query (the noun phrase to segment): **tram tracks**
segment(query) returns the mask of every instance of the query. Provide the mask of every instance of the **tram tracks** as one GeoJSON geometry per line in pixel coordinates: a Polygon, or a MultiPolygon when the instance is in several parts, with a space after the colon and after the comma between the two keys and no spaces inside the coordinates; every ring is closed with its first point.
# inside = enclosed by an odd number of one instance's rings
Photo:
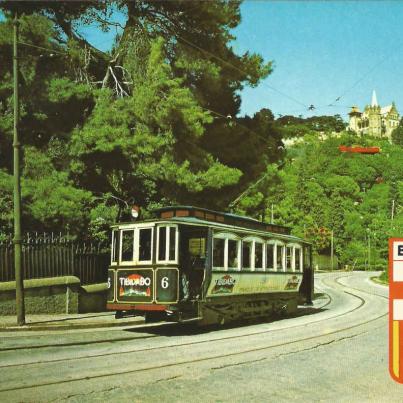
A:
{"type": "MultiPolygon", "coordinates": [[[[120,376],[148,371],[165,369],[169,368],[176,367],[221,359],[243,355],[244,354],[260,352],[308,341],[322,339],[327,336],[333,335],[353,329],[375,321],[384,316],[384,314],[374,319],[355,325],[318,335],[302,338],[295,340],[275,344],[258,348],[253,348],[237,352],[231,353],[211,355],[206,357],[202,357],[197,359],[191,359],[172,362],[164,364],[137,368],[131,370],[127,369],[110,372],[112,371],[105,372],[95,375],[91,375],[72,377],[71,378],[45,382],[39,382],[26,385],[16,386],[9,388],[0,388],[0,393],[26,389],[58,385],[75,382],[93,380],[103,378],[109,378],[115,376],[120,376]]],[[[367,332],[366,330],[354,336],[367,332]]],[[[329,342],[323,344],[330,344],[329,342]]]]}
{"type": "MultiPolygon", "coordinates": [[[[293,329],[300,327],[304,327],[309,325],[341,316],[359,309],[363,304],[347,312],[327,318],[317,320],[309,322],[309,324],[300,324],[273,329],[269,329],[246,333],[242,334],[211,338],[206,340],[193,341],[177,344],[170,344],[163,346],[158,346],[140,349],[127,349],[121,352],[115,352],[117,351],[99,354],[94,354],[77,357],[61,358],[30,362],[0,365],[0,369],[16,367],[25,367],[42,364],[48,364],[62,362],[85,360],[87,359],[121,355],[124,354],[147,352],[164,349],[169,349],[175,347],[185,347],[189,346],[209,343],[213,343],[221,341],[237,339],[249,337],[293,329]]],[[[112,342],[125,341],[133,341],[158,338],[158,335],[149,335],[133,338],[123,338],[111,341],[112,342]]],[[[75,343],[70,343],[62,345],[60,344],[45,346],[41,348],[57,348],[66,346],[71,347],[77,345],[82,345],[91,344],[91,342],[75,343]]],[[[332,300],[330,295],[328,295],[329,300],[317,309],[321,309],[331,303],[332,300]]],[[[0,349],[0,353],[3,351],[13,351],[14,349],[12,347],[5,349],[0,349]]],[[[93,344],[109,343],[109,341],[97,341],[93,344]]],[[[17,347],[15,350],[20,350],[24,347],[17,347]]],[[[34,349],[38,349],[42,346],[35,346],[34,349]]],[[[143,326],[139,326],[139,329],[143,329],[143,326]]],[[[24,349],[32,349],[29,346],[24,349]]]]}
{"type": "MultiPolygon", "coordinates": [[[[311,321],[308,323],[299,324],[272,329],[268,329],[221,337],[210,338],[206,340],[193,341],[177,344],[173,344],[137,349],[127,349],[121,353],[116,351],[98,354],[94,354],[77,357],[61,358],[30,362],[0,365],[0,369],[5,368],[28,366],[42,364],[63,362],[84,360],[86,359],[113,356],[124,354],[146,352],[164,349],[169,349],[175,347],[183,347],[201,344],[212,343],[227,340],[238,339],[293,329],[300,327],[305,327],[319,322],[326,321],[350,314],[359,309],[365,304],[365,300],[361,297],[355,294],[346,291],[342,291],[360,300],[360,304],[354,308],[336,315],[311,321]]],[[[150,334],[133,338],[123,337],[111,340],[100,340],[48,345],[30,346],[23,346],[4,348],[0,348],[0,352],[11,351],[16,351],[25,349],[29,350],[32,349],[70,347],[85,345],[115,343],[125,341],[124,342],[158,338],[162,336],[150,334]]],[[[328,298],[327,302],[316,309],[322,309],[331,303],[332,299],[331,295],[326,294],[328,298]]],[[[339,278],[347,277],[349,276],[342,276],[334,280],[336,283],[346,288],[351,288],[346,286],[338,281],[339,278]]],[[[140,326],[131,328],[131,330],[144,330],[145,326],[141,325],[140,326]]],[[[378,294],[366,293],[368,294],[386,298],[378,294]]],[[[381,315],[373,320],[376,320],[385,315],[381,315]]],[[[365,292],[359,289],[356,289],[358,291],[365,292]]]]}
{"type": "MultiPolygon", "coordinates": [[[[121,375],[181,366],[239,356],[243,354],[255,353],[288,346],[295,345],[299,343],[311,341],[318,341],[323,338],[353,329],[358,328],[375,321],[387,315],[383,314],[363,322],[338,329],[306,337],[289,340],[285,342],[276,343],[256,348],[249,348],[230,353],[220,354],[214,354],[197,358],[188,359],[165,363],[158,365],[152,365],[118,371],[105,371],[95,375],[79,376],[71,376],[67,379],[38,382],[26,385],[16,385],[11,388],[0,388],[0,392],[7,392],[13,390],[25,389],[50,386],[92,379],[106,378],[121,375]]],[[[306,324],[290,326],[286,328],[271,329],[243,334],[189,342],[177,344],[171,344],[130,351],[125,350],[124,353],[138,353],[164,349],[177,348],[206,343],[216,343],[220,341],[249,337],[256,335],[299,327],[310,326],[313,322],[306,324]]],[[[121,352],[111,352],[102,354],[95,354],[78,357],[54,359],[37,362],[14,364],[0,366],[3,369],[14,367],[26,367],[32,365],[42,365],[81,360],[104,357],[118,354],[121,352]]],[[[345,315],[360,308],[365,304],[365,300],[361,296],[345,291],[348,294],[360,299],[361,303],[353,309],[342,314],[320,320],[325,320],[332,319],[337,316],[345,315]]],[[[351,288],[344,285],[335,279],[336,283],[345,288],[351,288]]],[[[385,297],[377,294],[367,293],[373,296],[385,297]]],[[[365,291],[357,289],[357,291],[366,293],[365,291]]]]}

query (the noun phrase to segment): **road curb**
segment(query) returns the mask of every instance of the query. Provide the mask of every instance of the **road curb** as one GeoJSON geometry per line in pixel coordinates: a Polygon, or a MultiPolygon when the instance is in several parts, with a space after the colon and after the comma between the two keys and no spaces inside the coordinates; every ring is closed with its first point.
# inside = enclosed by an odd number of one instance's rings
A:
{"type": "Polygon", "coordinates": [[[120,322],[118,319],[116,322],[108,323],[104,322],[98,323],[93,322],[91,323],[81,323],[59,324],[55,323],[50,325],[43,324],[30,324],[22,326],[10,326],[0,327],[0,333],[5,332],[43,331],[54,331],[67,330],[86,329],[124,327],[136,325],[144,324],[145,322],[144,318],[136,318],[135,320],[120,322]]]}

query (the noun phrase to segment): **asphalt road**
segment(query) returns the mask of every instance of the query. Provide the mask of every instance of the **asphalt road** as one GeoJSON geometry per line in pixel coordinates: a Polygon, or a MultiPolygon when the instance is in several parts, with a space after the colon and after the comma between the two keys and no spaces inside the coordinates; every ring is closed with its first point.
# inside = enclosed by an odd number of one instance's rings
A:
{"type": "Polygon", "coordinates": [[[108,401],[171,402],[288,401],[403,402],[403,386],[394,382],[388,375],[387,288],[373,283],[369,279],[373,273],[329,273],[316,276],[317,291],[324,293],[311,309],[302,308],[296,317],[256,324],[202,330],[178,325],[61,332],[0,335],[0,401],[8,402],[53,401],[108,401]]]}

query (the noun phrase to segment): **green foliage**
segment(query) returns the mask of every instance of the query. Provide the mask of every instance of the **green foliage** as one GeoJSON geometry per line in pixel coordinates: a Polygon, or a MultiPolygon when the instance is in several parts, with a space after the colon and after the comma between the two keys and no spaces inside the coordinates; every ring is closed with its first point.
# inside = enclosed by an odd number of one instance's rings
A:
{"type": "Polygon", "coordinates": [[[342,132],[346,126],[340,115],[330,116],[315,116],[307,118],[297,117],[289,115],[282,116],[276,120],[276,124],[280,127],[284,137],[286,138],[303,137],[308,134],[317,133],[342,132]]]}
{"type": "Polygon", "coordinates": [[[403,173],[401,169],[401,152],[399,146],[394,146],[383,140],[368,138],[359,141],[354,134],[343,133],[340,137],[329,137],[323,141],[307,135],[304,142],[294,145],[289,153],[294,159],[289,160],[280,176],[281,182],[279,186],[272,189],[272,194],[267,201],[267,211],[273,202],[275,209],[275,222],[293,227],[294,234],[309,238],[313,244],[315,250],[320,253],[330,253],[331,230],[334,235],[334,249],[342,266],[346,264],[352,267],[359,268],[385,268],[387,257],[387,241],[389,237],[396,236],[403,231],[403,214],[401,202],[403,173]],[[382,152],[376,155],[368,155],[339,153],[338,145],[356,143],[381,146],[382,152]],[[391,212],[392,200],[394,200],[394,215],[392,220],[391,212]]]}
{"type": "MultiPolygon", "coordinates": [[[[103,232],[126,208],[124,202],[136,202],[146,209],[173,203],[190,203],[208,207],[225,207],[252,183],[265,173],[267,165],[279,162],[283,156],[279,151],[281,137],[270,111],[265,109],[252,117],[236,118],[240,104],[239,90],[245,85],[255,86],[272,71],[272,62],[264,62],[260,55],[248,53],[237,55],[231,46],[232,36],[231,31],[240,21],[239,1],[199,2],[197,14],[190,2],[114,1],[82,3],[50,2],[0,3],[6,19],[0,22],[0,206],[3,212],[0,218],[2,229],[11,230],[12,160],[13,101],[12,74],[12,11],[18,10],[20,17],[19,71],[21,116],[19,130],[23,148],[23,221],[25,230],[69,231],[74,235],[87,233],[103,239],[103,232]],[[81,24],[91,24],[106,32],[113,27],[113,12],[118,8],[128,15],[122,35],[116,37],[115,44],[111,52],[102,52],[90,45],[76,30],[81,24]],[[230,121],[220,116],[233,116],[230,121]]],[[[259,187],[259,201],[249,204],[263,209],[267,191],[259,187]]]]}
{"type": "Polygon", "coordinates": [[[402,124],[398,124],[400,125],[395,129],[393,130],[392,135],[392,139],[393,143],[402,147],[403,145],[403,128],[402,124]]]}
{"type": "Polygon", "coordinates": [[[51,230],[55,228],[60,228],[67,232],[76,233],[86,227],[89,205],[92,200],[91,193],[74,187],[66,172],[60,172],[55,170],[49,158],[43,153],[34,148],[25,147],[25,163],[23,175],[22,190],[23,201],[26,208],[25,213],[29,217],[26,225],[36,229],[51,230]]]}

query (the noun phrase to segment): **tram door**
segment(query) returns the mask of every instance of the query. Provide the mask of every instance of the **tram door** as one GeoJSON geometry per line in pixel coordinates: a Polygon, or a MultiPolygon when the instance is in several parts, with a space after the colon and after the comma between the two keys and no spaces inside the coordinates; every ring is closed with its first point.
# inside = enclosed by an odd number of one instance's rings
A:
{"type": "Polygon", "coordinates": [[[181,270],[182,300],[192,300],[201,298],[203,280],[205,273],[206,256],[207,250],[207,236],[208,232],[207,228],[187,227],[183,227],[180,236],[181,270]]]}

